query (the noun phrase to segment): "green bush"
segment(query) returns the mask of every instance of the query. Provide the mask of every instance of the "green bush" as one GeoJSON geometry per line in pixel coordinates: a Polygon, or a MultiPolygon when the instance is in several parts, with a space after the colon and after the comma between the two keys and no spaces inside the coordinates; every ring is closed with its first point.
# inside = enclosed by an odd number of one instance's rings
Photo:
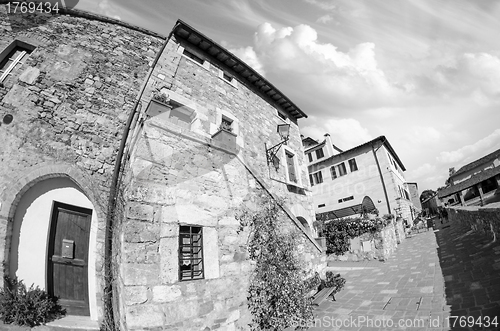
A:
{"type": "Polygon", "coordinates": [[[390,223],[392,219],[392,215],[385,215],[381,218],[372,219],[362,218],[355,218],[335,220],[325,224],[324,232],[327,242],[327,254],[332,254],[341,255],[349,251],[350,247],[349,239],[352,239],[365,233],[371,233],[373,234],[383,229],[386,225],[390,223]]]}
{"type": "Polygon", "coordinates": [[[4,323],[9,324],[13,323],[18,325],[31,327],[39,325],[55,319],[64,314],[64,310],[57,304],[57,298],[52,298],[43,290],[32,285],[27,289],[23,281],[5,277],[4,288],[0,290],[0,318],[4,323]]]}
{"type": "Polygon", "coordinates": [[[313,319],[312,308],[312,303],[308,295],[308,290],[303,279],[303,273],[298,255],[298,233],[292,229],[288,230],[286,224],[281,218],[283,214],[279,203],[269,198],[258,205],[263,207],[257,212],[244,212],[238,217],[241,225],[240,231],[247,227],[250,231],[248,248],[250,259],[255,261],[255,268],[250,278],[250,284],[247,297],[249,309],[252,315],[251,330],[283,330],[291,326],[294,321],[309,321],[313,319]]]}

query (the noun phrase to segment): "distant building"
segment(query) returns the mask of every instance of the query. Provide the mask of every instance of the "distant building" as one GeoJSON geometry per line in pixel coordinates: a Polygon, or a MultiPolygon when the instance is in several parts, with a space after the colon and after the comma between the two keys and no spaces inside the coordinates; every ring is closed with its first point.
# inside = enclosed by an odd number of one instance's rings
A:
{"type": "Polygon", "coordinates": [[[324,141],[314,143],[312,138],[302,138],[308,164],[309,180],[312,187],[313,200],[317,219],[327,220],[351,216],[360,214],[363,209],[368,210],[377,209],[381,215],[390,213],[395,214],[409,221],[414,219],[414,205],[411,199],[406,180],[404,176],[405,167],[385,136],[382,136],[346,151],[342,151],[332,143],[330,136],[326,133],[324,141]]]}
{"type": "Polygon", "coordinates": [[[429,197],[421,202],[421,206],[423,211],[425,211],[426,215],[433,215],[437,214],[438,208],[443,206],[442,202],[438,199],[438,197],[437,193],[430,197],[429,197]]]}
{"type": "Polygon", "coordinates": [[[450,185],[438,191],[438,198],[446,205],[483,205],[495,202],[500,201],[500,149],[491,153],[462,167],[457,171],[450,169],[450,175],[447,182],[450,185]]]}
{"type": "Polygon", "coordinates": [[[408,182],[407,185],[408,189],[410,193],[410,199],[414,205],[414,206],[417,210],[421,210],[422,208],[420,200],[420,196],[418,188],[418,184],[414,182],[408,182]]]}

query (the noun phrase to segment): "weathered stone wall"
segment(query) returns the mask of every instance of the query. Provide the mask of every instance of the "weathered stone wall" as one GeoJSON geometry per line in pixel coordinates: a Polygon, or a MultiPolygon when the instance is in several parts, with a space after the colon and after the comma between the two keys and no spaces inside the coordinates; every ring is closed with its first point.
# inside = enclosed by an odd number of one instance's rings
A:
{"type": "Polygon", "coordinates": [[[356,262],[366,260],[371,260],[375,259],[384,261],[389,259],[392,253],[397,249],[397,245],[405,238],[402,228],[402,220],[398,221],[392,221],[380,231],[373,234],[371,233],[365,233],[360,236],[350,239],[350,250],[342,255],[338,256],[334,254],[328,255],[328,260],[333,261],[352,261],[356,262]]]}
{"type": "MultiPolygon", "coordinates": [[[[252,265],[247,256],[248,233],[237,234],[239,224],[234,215],[245,206],[255,207],[256,198],[263,193],[285,198],[290,226],[303,231],[295,216],[300,216],[312,223],[313,215],[310,196],[299,189],[297,193],[287,189],[283,164],[277,172],[266,164],[265,147],[277,143],[276,125],[283,122],[277,115],[274,108],[241,83],[237,88],[221,79],[218,67],[198,65],[177,52],[178,44],[172,39],[167,45],[147,85],[142,108],[146,111],[144,124],[138,132],[132,151],[124,188],[128,201],[128,213],[123,225],[120,289],[122,293],[121,307],[124,314],[123,327],[130,330],[144,329],[195,330],[245,330],[251,318],[246,305],[247,287],[252,265]],[[180,282],[178,266],[179,224],[203,226],[205,279],[180,282]],[[191,125],[175,122],[167,116],[169,111],[152,112],[149,102],[156,91],[194,111],[191,125]],[[232,117],[237,124],[233,133],[224,132],[214,135],[213,129],[221,115],[232,117]]],[[[322,272],[327,260],[311,236],[303,233],[300,249],[307,270],[322,272]]],[[[290,141],[287,148],[296,151],[302,184],[307,185],[300,135],[296,123],[292,122],[290,141]]]]}
{"type": "MultiPolygon", "coordinates": [[[[0,52],[15,40],[23,41],[36,47],[22,66],[14,71],[12,77],[7,78],[0,90],[0,118],[7,114],[13,115],[13,122],[0,126],[0,200],[1,204],[0,223],[0,239],[2,247],[9,244],[10,224],[17,202],[26,188],[45,178],[56,176],[68,176],[80,186],[100,212],[97,250],[103,254],[103,245],[105,214],[114,162],[125,123],[155,55],[158,51],[162,42],[160,38],[129,28],[87,18],[63,15],[24,14],[15,16],[7,14],[5,5],[0,5],[0,52]]],[[[100,259],[96,272],[101,273],[102,263],[100,259]]],[[[7,257],[2,254],[3,265],[8,264],[7,257]]]]}
{"type": "Polygon", "coordinates": [[[395,223],[395,233],[397,244],[399,244],[403,242],[406,238],[405,233],[405,226],[403,220],[400,218],[398,218],[395,223]]]}
{"type": "Polygon", "coordinates": [[[448,214],[448,220],[451,222],[459,222],[468,226],[473,230],[491,238],[500,238],[500,203],[494,203],[483,207],[477,206],[460,206],[447,208],[448,214]]]}

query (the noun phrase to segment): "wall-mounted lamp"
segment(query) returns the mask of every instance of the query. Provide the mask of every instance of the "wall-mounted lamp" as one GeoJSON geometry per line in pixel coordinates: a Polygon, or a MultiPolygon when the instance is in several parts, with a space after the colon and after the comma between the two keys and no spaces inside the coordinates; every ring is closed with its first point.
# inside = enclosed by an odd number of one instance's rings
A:
{"type": "Polygon", "coordinates": [[[279,158],[276,156],[279,150],[284,143],[286,145],[289,139],[290,128],[290,124],[281,124],[277,126],[277,131],[280,136],[282,140],[281,142],[269,148],[268,149],[266,145],[266,153],[267,161],[268,165],[271,164],[278,170],[280,165],[279,158]]]}

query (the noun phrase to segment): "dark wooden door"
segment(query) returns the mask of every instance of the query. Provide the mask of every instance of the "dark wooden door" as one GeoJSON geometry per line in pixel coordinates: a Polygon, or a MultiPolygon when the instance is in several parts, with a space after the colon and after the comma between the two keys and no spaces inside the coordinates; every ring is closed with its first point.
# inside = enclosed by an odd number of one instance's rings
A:
{"type": "Polygon", "coordinates": [[[59,298],[59,304],[66,309],[67,314],[72,315],[90,315],[88,299],[88,265],[89,237],[91,221],[91,210],[57,202],[54,202],[49,240],[48,261],[48,282],[47,287],[50,294],[59,298]]]}

